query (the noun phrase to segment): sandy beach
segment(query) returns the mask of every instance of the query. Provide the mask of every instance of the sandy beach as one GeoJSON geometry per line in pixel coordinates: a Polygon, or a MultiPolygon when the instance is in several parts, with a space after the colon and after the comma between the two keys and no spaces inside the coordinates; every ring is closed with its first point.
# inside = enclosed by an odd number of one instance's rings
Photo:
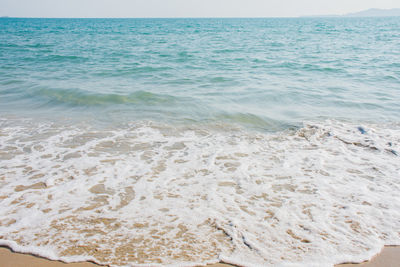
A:
{"type": "MultiPolygon", "coordinates": [[[[53,261],[39,257],[27,254],[15,253],[9,249],[5,247],[0,247],[0,267],[27,267],[25,266],[33,267],[81,267],[100,266],[93,263],[88,262],[76,263],[71,263],[67,264],[59,261],[53,261]]],[[[400,246],[388,246],[383,249],[381,253],[376,256],[370,261],[358,264],[341,264],[335,266],[337,267],[349,267],[353,266],[368,267],[400,267],[400,246]]],[[[208,267],[224,267],[233,266],[227,264],[221,263],[217,263],[219,264],[208,265],[208,267]]]]}

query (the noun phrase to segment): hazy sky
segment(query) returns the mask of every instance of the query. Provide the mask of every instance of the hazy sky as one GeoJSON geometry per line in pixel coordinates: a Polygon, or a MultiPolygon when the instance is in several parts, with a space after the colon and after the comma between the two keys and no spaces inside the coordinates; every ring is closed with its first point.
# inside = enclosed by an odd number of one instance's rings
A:
{"type": "Polygon", "coordinates": [[[370,8],[400,8],[400,0],[0,0],[0,16],[31,17],[286,17],[306,15],[327,14],[342,14],[370,8]]]}

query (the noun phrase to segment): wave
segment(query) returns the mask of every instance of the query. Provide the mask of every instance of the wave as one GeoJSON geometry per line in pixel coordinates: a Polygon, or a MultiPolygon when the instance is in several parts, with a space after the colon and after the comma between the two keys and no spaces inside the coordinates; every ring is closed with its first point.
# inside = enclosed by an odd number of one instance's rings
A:
{"type": "Polygon", "coordinates": [[[291,128],[295,128],[295,125],[286,124],[282,122],[268,118],[255,115],[256,114],[247,113],[236,112],[232,113],[221,113],[216,115],[215,118],[216,121],[221,121],[244,126],[249,126],[253,128],[266,130],[269,131],[275,131],[283,129],[291,128]]]}
{"type": "Polygon", "coordinates": [[[302,71],[311,72],[315,72],[338,74],[346,74],[348,73],[342,66],[338,67],[333,65],[321,64],[312,64],[308,63],[306,64],[295,62],[285,61],[287,62],[283,62],[276,64],[275,64],[271,67],[275,68],[280,69],[286,69],[302,71]]]}
{"type": "Polygon", "coordinates": [[[145,91],[136,91],[130,94],[125,95],[119,94],[110,94],[94,93],[87,91],[76,89],[54,89],[39,87],[34,87],[27,90],[3,90],[2,95],[12,94],[16,94],[20,100],[21,98],[30,99],[34,99],[43,105],[57,105],[61,104],[75,106],[97,106],[120,105],[124,104],[131,105],[171,105],[179,101],[180,98],[164,94],[158,94],[145,91]]]}
{"type": "Polygon", "coordinates": [[[124,68],[117,68],[117,67],[109,71],[103,70],[98,71],[92,74],[95,76],[102,77],[125,77],[123,76],[130,77],[131,75],[135,75],[142,74],[151,75],[158,72],[162,72],[166,71],[171,70],[171,68],[166,66],[153,67],[151,66],[139,66],[139,64],[130,64],[134,66],[133,68],[132,66],[124,68]]]}
{"type": "MultiPolygon", "coordinates": [[[[81,63],[89,61],[89,58],[84,56],[70,55],[59,55],[56,54],[52,55],[39,56],[32,57],[28,57],[24,58],[24,60],[29,61],[36,63],[81,63]]],[[[45,52],[47,51],[42,51],[45,52]]]]}
{"type": "MultiPolygon", "coordinates": [[[[127,95],[117,94],[95,93],[78,89],[54,89],[37,86],[25,89],[21,85],[22,81],[15,80],[4,83],[11,88],[0,91],[3,100],[10,105],[17,106],[29,107],[30,112],[43,110],[46,114],[52,108],[65,111],[75,109],[79,113],[75,116],[90,115],[92,111],[98,116],[99,112],[106,110],[105,116],[112,116],[110,123],[112,124],[114,120],[120,121],[115,116],[121,116],[121,120],[130,114],[132,118],[141,119],[146,118],[165,118],[169,121],[189,122],[205,123],[203,122],[218,123],[227,123],[236,124],[252,128],[258,130],[275,131],[280,129],[293,127],[293,124],[281,121],[249,112],[239,112],[230,108],[229,104],[226,108],[216,107],[193,97],[181,97],[164,94],[159,94],[146,91],[136,91],[127,95]],[[82,110],[87,110],[88,113],[82,113],[82,110]]],[[[51,113],[46,116],[51,117],[51,113]]]]}

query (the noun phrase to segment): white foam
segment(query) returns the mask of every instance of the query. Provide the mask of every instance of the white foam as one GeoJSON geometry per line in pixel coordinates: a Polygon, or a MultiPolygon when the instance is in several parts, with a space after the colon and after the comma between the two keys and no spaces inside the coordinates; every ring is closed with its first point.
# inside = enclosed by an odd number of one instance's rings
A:
{"type": "Polygon", "coordinates": [[[110,130],[101,130],[88,126],[61,126],[31,122],[2,120],[0,135],[0,223],[1,243],[21,252],[28,252],[66,261],[91,260],[101,263],[118,265],[137,264],[190,265],[223,261],[250,266],[270,265],[287,266],[301,265],[314,266],[331,266],[335,263],[361,261],[368,259],[378,252],[384,244],[400,244],[400,156],[400,129],[399,125],[357,125],[334,121],[307,124],[300,130],[266,134],[221,127],[175,127],[146,122],[110,130]]]}

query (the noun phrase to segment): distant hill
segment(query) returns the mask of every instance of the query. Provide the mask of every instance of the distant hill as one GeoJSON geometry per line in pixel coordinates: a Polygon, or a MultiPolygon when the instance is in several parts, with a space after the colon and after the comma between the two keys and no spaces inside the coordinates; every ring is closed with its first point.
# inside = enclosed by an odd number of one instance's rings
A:
{"type": "Polygon", "coordinates": [[[382,9],[372,8],[370,9],[358,12],[346,14],[345,17],[379,17],[396,16],[400,16],[400,8],[388,9],[382,9]]]}
{"type": "Polygon", "coordinates": [[[365,10],[358,12],[350,13],[342,15],[318,15],[300,16],[303,17],[353,17],[385,17],[396,16],[400,16],[400,8],[388,9],[384,9],[372,8],[370,9],[365,10]]]}

